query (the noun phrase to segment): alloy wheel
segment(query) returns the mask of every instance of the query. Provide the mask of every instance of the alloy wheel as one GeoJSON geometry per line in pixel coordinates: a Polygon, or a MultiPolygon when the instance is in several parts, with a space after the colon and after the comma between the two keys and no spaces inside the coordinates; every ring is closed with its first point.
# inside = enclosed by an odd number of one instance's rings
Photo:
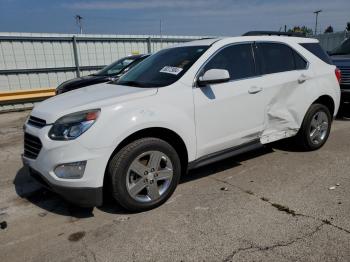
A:
{"type": "Polygon", "coordinates": [[[134,199],[141,202],[149,202],[154,201],[160,198],[168,189],[170,187],[173,176],[173,167],[172,163],[170,159],[167,155],[162,152],[158,151],[149,151],[143,153],[134,159],[131,164],[127,172],[126,181],[127,190],[130,196],[134,199]]]}
{"type": "Polygon", "coordinates": [[[326,113],[322,111],[317,111],[312,118],[311,122],[309,136],[310,134],[310,139],[313,144],[317,145],[323,142],[327,136],[328,131],[329,127],[329,121],[326,113]]]}

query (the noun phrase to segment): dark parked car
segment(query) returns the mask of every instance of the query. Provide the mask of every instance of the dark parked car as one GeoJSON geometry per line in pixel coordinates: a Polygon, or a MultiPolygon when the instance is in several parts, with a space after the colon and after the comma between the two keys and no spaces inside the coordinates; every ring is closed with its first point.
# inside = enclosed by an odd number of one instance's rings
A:
{"type": "Polygon", "coordinates": [[[329,53],[334,64],[340,69],[341,73],[341,82],[340,84],[342,93],[341,100],[341,105],[340,109],[344,114],[346,109],[347,116],[349,112],[350,114],[350,38],[344,40],[340,45],[330,52],[329,53]]]}
{"type": "Polygon", "coordinates": [[[60,94],[77,89],[87,86],[105,82],[117,80],[121,76],[137,64],[149,56],[149,54],[135,55],[122,58],[109,65],[105,67],[101,70],[96,73],[87,76],[75,78],[64,82],[56,88],[56,95],[60,94]]]}

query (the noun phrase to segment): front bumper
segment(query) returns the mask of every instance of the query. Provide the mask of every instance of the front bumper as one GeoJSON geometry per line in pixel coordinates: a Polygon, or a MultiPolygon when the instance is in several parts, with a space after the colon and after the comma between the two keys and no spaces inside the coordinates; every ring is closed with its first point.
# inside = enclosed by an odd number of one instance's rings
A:
{"type": "Polygon", "coordinates": [[[50,126],[46,126],[42,128],[37,128],[31,125],[25,124],[25,133],[29,134],[38,138],[42,144],[40,151],[36,157],[22,156],[23,164],[29,168],[32,176],[48,189],[57,193],[69,201],[81,206],[97,206],[102,204],[102,191],[106,167],[110,156],[113,152],[113,148],[89,148],[82,144],[79,139],[68,141],[53,141],[47,136],[50,126]],[[79,161],[86,161],[85,171],[82,177],[77,179],[69,179],[57,177],[54,170],[58,165],[70,163],[79,161]]]}
{"type": "Polygon", "coordinates": [[[102,205],[103,201],[103,191],[102,187],[94,188],[66,187],[55,185],[51,183],[41,174],[35,170],[29,167],[29,171],[32,178],[33,178],[43,186],[49,190],[58,194],[68,201],[79,206],[84,207],[91,207],[98,206],[102,205]]]}

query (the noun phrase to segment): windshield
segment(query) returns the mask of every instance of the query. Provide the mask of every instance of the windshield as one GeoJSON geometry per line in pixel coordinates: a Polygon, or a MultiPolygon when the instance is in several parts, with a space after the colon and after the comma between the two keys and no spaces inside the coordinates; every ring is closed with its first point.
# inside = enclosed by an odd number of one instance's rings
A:
{"type": "Polygon", "coordinates": [[[339,55],[350,54],[350,38],[347,39],[340,45],[333,50],[331,52],[332,55],[339,55]]]}
{"type": "Polygon", "coordinates": [[[123,58],[105,67],[101,70],[94,74],[92,75],[103,76],[114,76],[118,74],[119,73],[130,64],[135,61],[135,58],[123,58]]]}
{"type": "Polygon", "coordinates": [[[161,87],[169,85],[177,81],[195,62],[208,48],[210,46],[188,46],[184,47],[178,47],[162,50],[151,56],[139,64],[118,80],[115,84],[142,87],[161,87]]]}

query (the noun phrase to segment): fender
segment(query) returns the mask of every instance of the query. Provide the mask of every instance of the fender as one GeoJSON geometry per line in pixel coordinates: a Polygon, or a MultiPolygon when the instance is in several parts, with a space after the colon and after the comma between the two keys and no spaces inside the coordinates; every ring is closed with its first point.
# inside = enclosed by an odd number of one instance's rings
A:
{"type": "MultiPolygon", "coordinates": [[[[129,101],[115,106],[111,106],[103,110],[100,117],[92,127],[81,137],[83,144],[89,148],[97,148],[110,147],[112,153],[123,140],[135,133],[144,129],[151,128],[166,128],[176,133],[183,141],[187,149],[189,161],[195,160],[196,154],[196,141],[193,105],[191,88],[183,87],[189,90],[188,96],[183,94],[179,96],[182,100],[190,100],[182,103],[184,103],[184,107],[176,107],[179,103],[178,99],[162,98],[156,96],[166,96],[161,94],[145,99],[138,99],[134,101],[129,101]],[[99,144],[95,143],[98,138],[99,144]],[[165,101],[160,104],[159,101],[165,101]]],[[[165,88],[169,89],[170,87],[165,88]]]]}

